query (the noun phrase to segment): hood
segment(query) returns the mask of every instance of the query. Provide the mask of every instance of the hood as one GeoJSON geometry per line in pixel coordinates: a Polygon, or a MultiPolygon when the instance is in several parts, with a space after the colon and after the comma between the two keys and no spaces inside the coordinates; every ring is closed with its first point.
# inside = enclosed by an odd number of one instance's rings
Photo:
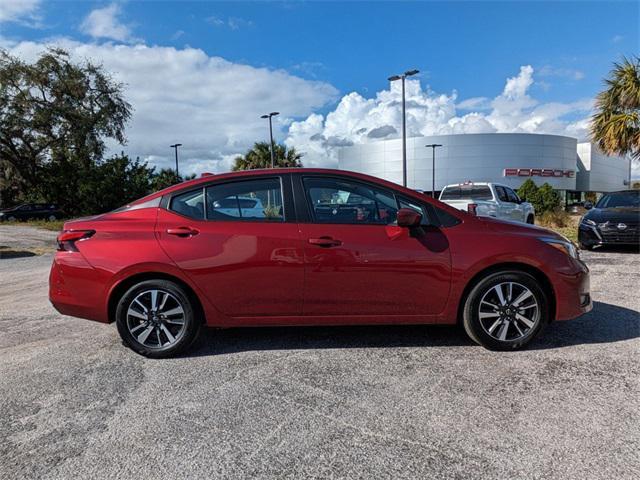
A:
{"type": "Polygon", "coordinates": [[[546,228],[538,226],[515,221],[503,220],[491,217],[475,217],[480,221],[484,223],[489,229],[496,232],[539,237],[549,237],[566,240],[563,236],[546,228]]]}
{"type": "Polygon", "coordinates": [[[616,208],[594,208],[590,210],[584,215],[583,219],[588,219],[598,223],[610,222],[623,223],[636,224],[640,223],[640,207],[618,207],[616,208]]]}

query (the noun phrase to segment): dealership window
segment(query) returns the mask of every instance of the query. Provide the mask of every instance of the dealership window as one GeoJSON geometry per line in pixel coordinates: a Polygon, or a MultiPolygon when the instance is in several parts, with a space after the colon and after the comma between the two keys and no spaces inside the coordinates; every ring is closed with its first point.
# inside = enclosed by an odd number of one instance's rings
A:
{"type": "Polygon", "coordinates": [[[279,222],[284,221],[284,210],[280,178],[271,178],[234,182],[210,186],[206,188],[206,212],[208,220],[229,221],[235,220],[250,221],[279,222]]]}
{"type": "Polygon", "coordinates": [[[348,224],[393,224],[396,220],[398,207],[395,198],[391,193],[360,183],[331,178],[309,177],[303,180],[307,197],[311,207],[312,216],[315,223],[348,224]]]}

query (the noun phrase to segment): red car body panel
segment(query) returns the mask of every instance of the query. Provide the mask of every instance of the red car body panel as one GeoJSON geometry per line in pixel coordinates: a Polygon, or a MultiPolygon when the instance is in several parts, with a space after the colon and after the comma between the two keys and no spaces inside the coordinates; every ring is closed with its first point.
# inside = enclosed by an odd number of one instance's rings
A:
{"type": "MultiPolygon", "coordinates": [[[[305,173],[344,177],[377,185],[442,210],[459,219],[459,224],[452,227],[424,227],[423,235],[413,236],[409,229],[391,225],[322,224],[298,221],[277,223],[208,221],[185,217],[160,206],[133,209],[67,222],[64,230],[96,230],[90,238],[76,242],[76,251],[58,251],[54,259],[50,276],[50,300],[61,313],[103,322],[114,321],[110,303],[119,287],[139,275],[172,277],[188,286],[200,300],[207,325],[219,327],[274,325],[299,325],[456,323],[470,282],[481,272],[506,264],[531,269],[544,277],[552,290],[555,309],[550,315],[559,321],[574,318],[590,309],[588,270],[583,263],[540,241],[540,237],[560,237],[545,229],[472,216],[411,190],[370,176],[342,171],[318,169],[277,169],[276,175],[305,173]],[[188,228],[198,233],[190,236],[170,235],[167,230],[188,228]],[[327,238],[338,243],[326,248],[327,238]]],[[[274,169],[209,176],[170,187],[132,203],[133,207],[176,192],[216,182],[274,174],[274,169]]]]}

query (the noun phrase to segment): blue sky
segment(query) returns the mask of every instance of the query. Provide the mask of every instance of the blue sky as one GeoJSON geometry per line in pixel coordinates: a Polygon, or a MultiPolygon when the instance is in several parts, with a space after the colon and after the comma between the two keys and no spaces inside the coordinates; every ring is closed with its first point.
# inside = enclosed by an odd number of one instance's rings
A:
{"type": "MultiPolygon", "coordinates": [[[[638,2],[189,2],[149,1],[89,2],[21,0],[22,10],[15,6],[17,0],[0,0],[0,39],[6,47],[27,56],[33,51],[24,44],[44,45],[62,39],[72,49],[92,52],[109,67],[112,63],[106,49],[144,45],[150,48],[173,47],[177,57],[186,51],[201,51],[208,61],[220,57],[232,67],[243,65],[273,73],[283,71],[287,76],[280,84],[274,77],[250,88],[261,95],[258,99],[248,96],[245,104],[236,106],[251,116],[251,129],[261,127],[250,107],[279,89],[292,90],[289,80],[297,77],[306,83],[295,86],[296,92],[309,88],[290,107],[286,101],[273,102],[272,108],[284,111],[276,133],[311,153],[324,154],[320,145],[307,145],[299,132],[324,139],[325,149],[333,137],[356,143],[360,137],[331,122],[327,116],[332,114],[336,124],[354,124],[341,117],[345,115],[368,116],[354,121],[370,131],[396,118],[383,109],[395,107],[387,76],[413,67],[421,70],[419,90],[414,91],[417,107],[429,110],[424,115],[416,110],[416,122],[438,117],[445,123],[462,125],[463,116],[475,112],[490,122],[495,131],[560,129],[559,133],[579,131],[569,125],[589,116],[586,105],[597,93],[612,61],[640,51],[638,2]],[[515,98],[504,92],[509,77],[523,83],[515,98]],[[515,108],[521,120],[515,125],[502,122],[515,108]],[[496,107],[500,94],[512,102],[508,109],[496,107]],[[536,127],[526,121],[534,112],[542,116],[536,127]],[[378,99],[386,91],[392,100],[378,99]],[[552,108],[553,118],[543,116],[552,108]],[[475,98],[467,106],[461,102],[475,98]],[[358,96],[344,98],[354,91],[358,96]]],[[[200,141],[202,145],[193,151],[194,160],[222,160],[251,143],[250,138],[231,132],[226,136],[200,141]],[[225,143],[207,146],[205,141],[225,143]]],[[[122,75],[127,85],[145,78],[129,70],[136,66],[131,64],[122,75]]],[[[414,134],[437,133],[443,126],[434,124],[431,130],[415,125],[414,134]]],[[[161,165],[165,160],[163,152],[140,152],[161,165]]],[[[233,91],[235,83],[231,74],[224,89],[233,91]]],[[[272,107],[267,100],[262,108],[272,107]]],[[[172,75],[173,70],[159,73],[172,75]]]]}

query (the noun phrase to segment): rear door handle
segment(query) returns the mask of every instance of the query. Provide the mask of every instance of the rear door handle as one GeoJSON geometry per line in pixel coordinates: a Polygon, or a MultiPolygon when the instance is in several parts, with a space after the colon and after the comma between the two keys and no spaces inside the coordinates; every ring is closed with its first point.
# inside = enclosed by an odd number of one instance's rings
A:
{"type": "Polygon", "coordinates": [[[322,247],[328,248],[342,245],[342,241],[326,236],[316,238],[312,238],[308,239],[308,243],[322,247]]]}
{"type": "Polygon", "coordinates": [[[174,228],[169,228],[166,230],[167,234],[173,235],[181,237],[190,237],[198,234],[199,230],[189,227],[178,227],[174,228]]]}

